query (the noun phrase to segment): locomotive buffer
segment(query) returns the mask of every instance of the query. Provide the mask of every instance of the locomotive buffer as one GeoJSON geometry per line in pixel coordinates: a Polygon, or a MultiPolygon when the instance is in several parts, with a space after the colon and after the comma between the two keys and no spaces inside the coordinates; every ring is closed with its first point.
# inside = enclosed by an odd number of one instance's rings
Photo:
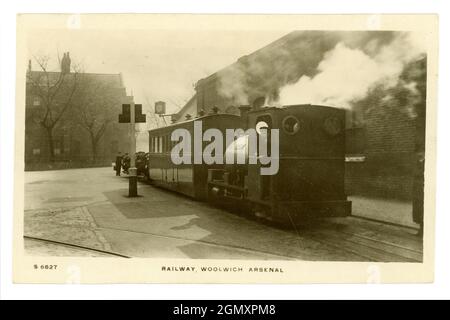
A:
{"type": "Polygon", "coordinates": [[[122,104],[122,114],[119,114],[119,123],[129,123],[130,137],[131,137],[130,146],[130,157],[129,180],[129,197],[138,197],[137,188],[137,169],[135,164],[136,144],[136,132],[135,123],[146,123],[146,115],[142,113],[142,104],[136,104],[135,105],[133,101],[131,104],[122,104]]]}

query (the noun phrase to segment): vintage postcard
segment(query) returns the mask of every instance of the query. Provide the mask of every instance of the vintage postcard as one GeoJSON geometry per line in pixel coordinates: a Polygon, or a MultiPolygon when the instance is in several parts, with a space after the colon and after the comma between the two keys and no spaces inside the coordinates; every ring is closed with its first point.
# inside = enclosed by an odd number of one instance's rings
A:
{"type": "Polygon", "coordinates": [[[432,282],[434,277],[435,179],[438,37],[438,15],[209,15],[185,14],[21,14],[17,16],[17,80],[14,240],[13,270],[15,283],[387,283],[432,282]]]}

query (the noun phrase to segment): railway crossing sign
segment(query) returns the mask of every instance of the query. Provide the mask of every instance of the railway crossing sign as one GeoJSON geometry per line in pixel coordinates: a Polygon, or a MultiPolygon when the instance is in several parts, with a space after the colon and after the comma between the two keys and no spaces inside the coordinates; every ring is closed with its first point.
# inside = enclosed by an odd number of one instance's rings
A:
{"type": "Polygon", "coordinates": [[[142,113],[142,104],[136,104],[132,103],[130,104],[122,104],[122,113],[118,116],[119,123],[130,123],[130,135],[131,139],[130,146],[130,157],[129,180],[129,197],[137,197],[137,169],[135,164],[136,144],[136,132],[135,123],[146,123],[146,115],[142,113]]]}

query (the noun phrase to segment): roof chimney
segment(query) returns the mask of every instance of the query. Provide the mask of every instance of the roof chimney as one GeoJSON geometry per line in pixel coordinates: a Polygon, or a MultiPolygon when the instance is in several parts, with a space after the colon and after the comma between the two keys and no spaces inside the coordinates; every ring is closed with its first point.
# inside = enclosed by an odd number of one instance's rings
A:
{"type": "Polygon", "coordinates": [[[70,56],[68,51],[67,53],[67,73],[70,73],[71,61],[70,56]]]}
{"type": "Polygon", "coordinates": [[[63,74],[70,73],[70,68],[71,60],[69,54],[69,52],[65,52],[61,61],[61,71],[63,74]]]}

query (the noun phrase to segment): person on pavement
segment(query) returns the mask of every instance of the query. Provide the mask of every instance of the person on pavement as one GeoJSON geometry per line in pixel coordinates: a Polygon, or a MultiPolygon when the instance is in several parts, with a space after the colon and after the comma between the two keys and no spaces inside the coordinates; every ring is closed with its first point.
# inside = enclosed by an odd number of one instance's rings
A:
{"type": "Polygon", "coordinates": [[[121,152],[118,152],[117,156],[116,157],[115,169],[116,171],[116,176],[120,176],[121,167],[122,161],[122,157],[121,152]]]}

